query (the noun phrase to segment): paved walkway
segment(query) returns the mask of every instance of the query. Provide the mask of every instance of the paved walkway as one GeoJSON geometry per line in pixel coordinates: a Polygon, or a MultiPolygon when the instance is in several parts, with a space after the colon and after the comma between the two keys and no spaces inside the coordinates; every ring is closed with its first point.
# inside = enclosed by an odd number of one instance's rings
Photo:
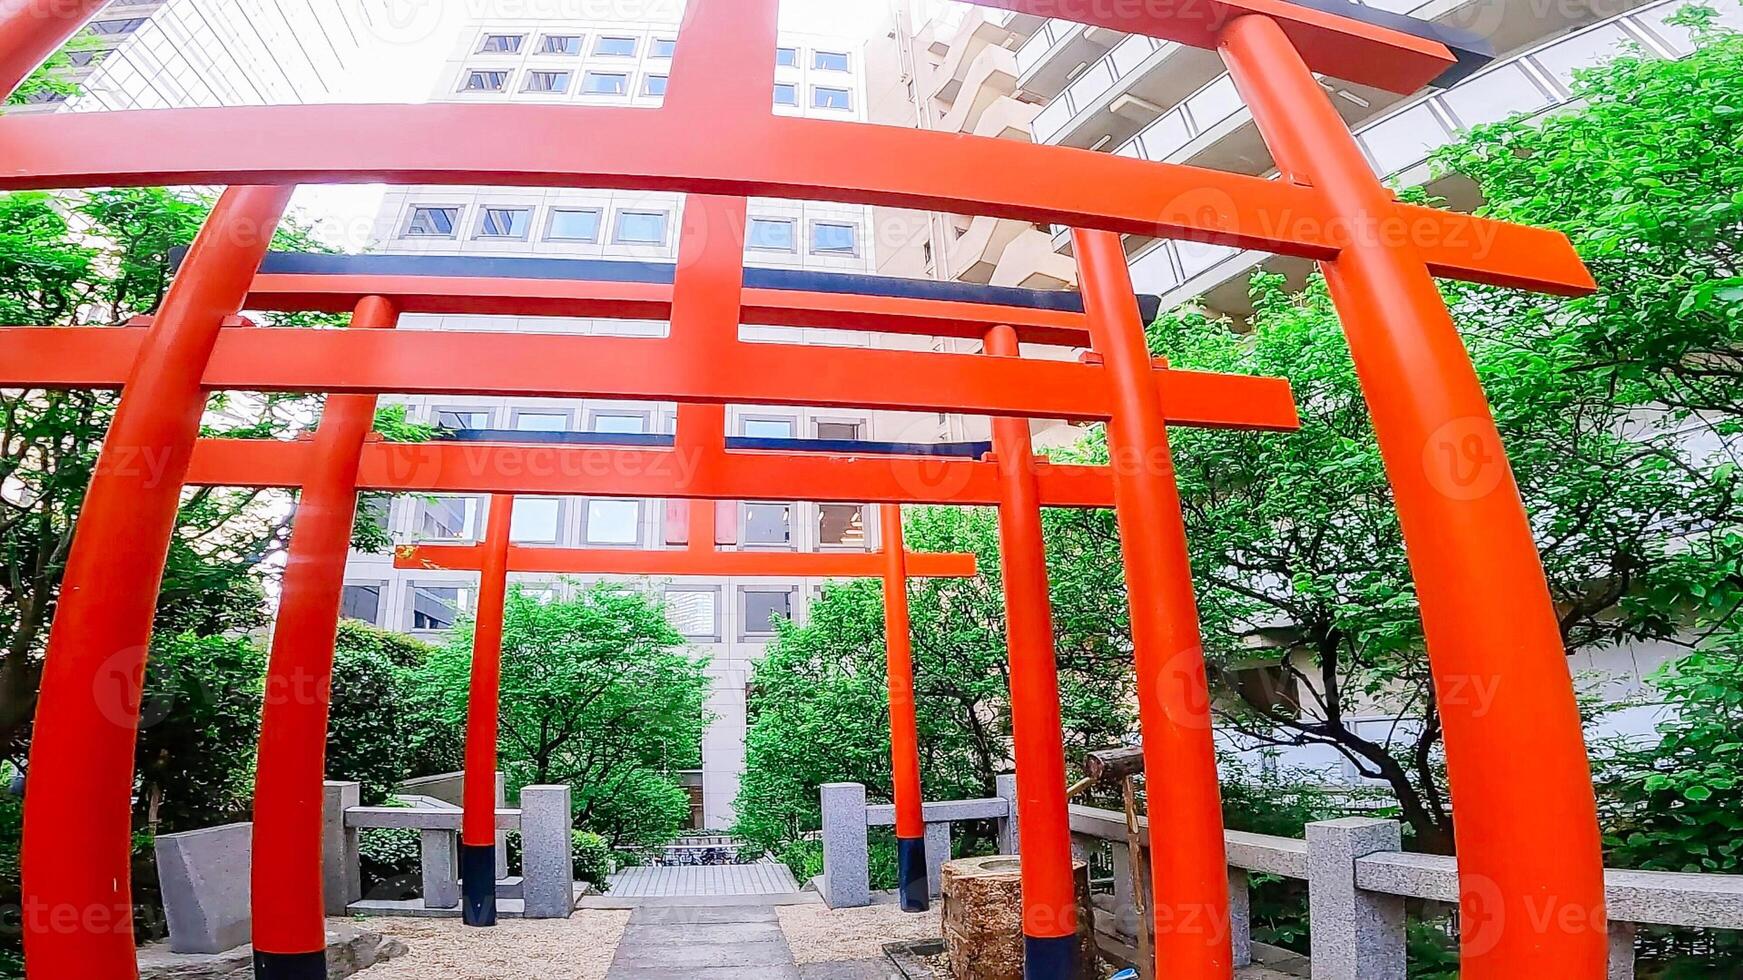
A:
{"type": "Polygon", "coordinates": [[[616,899],[664,898],[698,896],[793,896],[800,892],[799,885],[786,864],[766,862],[746,865],[655,867],[630,868],[610,876],[607,896],[616,899]]]}
{"type": "Polygon", "coordinates": [[[773,907],[748,905],[727,907],[646,907],[634,911],[605,980],[884,980],[889,974],[868,963],[828,963],[799,966],[795,961],[773,907]]]}

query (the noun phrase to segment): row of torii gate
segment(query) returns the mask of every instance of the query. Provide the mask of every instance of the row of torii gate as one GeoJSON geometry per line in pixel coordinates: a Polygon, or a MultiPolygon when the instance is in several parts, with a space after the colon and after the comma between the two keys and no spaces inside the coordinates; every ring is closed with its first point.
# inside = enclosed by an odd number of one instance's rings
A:
{"type": "MultiPolygon", "coordinates": [[[[22,860],[27,973],[34,980],[135,977],[129,866],[136,710],[159,579],[184,484],[301,488],[270,667],[272,678],[313,677],[322,697],[266,704],[259,754],[254,871],[256,973],[269,979],[325,977],[319,832],[326,684],[357,490],[727,499],[807,499],[885,504],[885,553],[844,572],[886,578],[898,837],[922,836],[901,566],[962,574],[962,557],[904,555],[900,503],[997,505],[1008,617],[1028,977],[1066,977],[1076,927],[1040,507],[1116,505],[1129,593],[1150,810],[1156,953],[1168,977],[1231,977],[1224,847],[1205,671],[1166,430],[1169,423],[1288,428],[1294,415],[1283,383],[1172,370],[1151,361],[1119,234],[1135,232],[1317,259],[1331,287],[1375,423],[1408,546],[1440,701],[1457,826],[1465,977],[1602,977],[1606,966],[1602,868],[1593,794],[1568,668],[1529,525],[1482,392],[1433,276],[1576,295],[1594,284],[1564,236],[1400,203],[1379,183],[1313,73],[1408,93],[1482,64],[1483,43],[1432,24],[1332,0],[1215,0],[1151,5],[980,1],[1219,51],[1282,172],[1278,181],[1013,141],[775,116],[768,107],[778,0],[689,0],[663,109],[507,105],[297,106],[54,115],[0,120],[0,188],[229,184],[156,315],[144,329],[0,328],[0,386],[123,389],[76,533],[49,642],[29,767],[22,860]],[[366,274],[297,275],[260,269],[295,184],[366,181],[658,189],[689,195],[672,282],[366,274]],[[924,298],[865,279],[848,291],[748,283],[743,264],[746,197],[756,195],[986,214],[1073,227],[1082,312],[924,298]],[[378,393],[614,398],[680,403],[672,447],[385,444],[367,438],[378,393]],[[737,403],[952,412],[995,417],[995,460],[727,448],[721,406],[737,403]],[[314,438],[294,443],[199,441],[207,393],[223,389],[331,393],[314,438]],[[429,311],[671,320],[665,339],[389,330],[399,314],[429,311]],[[744,344],[741,322],[984,338],[985,355],[744,344]],[[1106,420],[1112,463],[1103,471],[1036,462],[1024,419],[1106,420]],[[355,310],[350,330],[255,329],[234,319],[240,309],[355,310]],[[1022,358],[1021,341],[1091,349],[1076,363],[1022,358]],[[1451,695],[1475,677],[1498,692],[1483,712],[1451,695]]],[[[478,552],[451,562],[482,570],[464,835],[468,869],[485,868],[494,741],[495,644],[505,572],[534,553],[507,546],[508,506],[495,506],[478,552]]],[[[105,3],[101,0],[0,6],[0,86],[9,90],[105,3]]],[[[686,548],[643,559],[597,553],[541,556],[566,570],[657,560],[664,572],[820,562],[832,556],[747,556],[713,550],[709,506],[692,507],[686,548]]],[[[467,917],[488,921],[487,872],[468,874],[467,917]]],[[[904,881],[924,881],[922,849],[905,844],[904,881]]]]}

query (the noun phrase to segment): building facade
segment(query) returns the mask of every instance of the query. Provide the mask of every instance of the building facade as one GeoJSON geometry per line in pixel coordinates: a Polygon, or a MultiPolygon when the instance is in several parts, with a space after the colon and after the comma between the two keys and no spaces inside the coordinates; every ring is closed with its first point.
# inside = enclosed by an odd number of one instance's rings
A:
{"type": "MultiPolygon", "coordinates": [[[[680,194],[612,190],[414,186],[389,189],[374,228],[372,249],[386,253],[675,261],[685,205],[680,194]]],[[[466,22],[453,37],[433,101],[503,101],[656,109],[662,101],[677,42],[677,15],[650,5],[643,16],[585,20],[510,16],[466,22]]],[[[700,771],[683,774],[692,792],[695,826],[721,830],[731,825],[744,756],[746,682],[781,618],[803,621],[807,604],[824,584],[816,579],[682,578],[626,581],[664,599],[672,622],[707,664],[713,682],[700,771]]],[[[826,203],[753,199],[748,207],[747,266],[862,273],[875,270],[876,242],[869,208],[826,203]]],[[[641,402],[423,397],[402,399],[411,418],[452,430],[491,429],[536,432],[672,433],[676,406],[641,402]]],[[[344,613],[349,616],[434,641],[474,607],[476,573],[394,570],[390,556],[356,554],[348,567],[344,613]]],[[[571,547],[662,548],[683,523],[659,500],[526,497],[516,501],[512,533],[516,542],[571,547]]],[[[868,118],[864,40],[783,32],[771,93],[774,112],[853,122],[868,118]]],[[[877,548],[876,509],[857,505],[772,501],[732,503],[724,526],[736,529],[725,548],[802,551],[877,548]]],[[[760,437],[935,441],[950,430],[941,417],[901,413],[730,406],[728,434],[760,437]]],[[[486,500],[474,497],[406,498],[395,499],[386,518],[397,542],[474,540],[482,531],[486,500]]],[[[467,329],[657,337],[669,329],[664,322],[412,315],[404,317],[400,329],[467,329]]],[[[927,338],[888,338],[847,331],[746,326],[743,339],[845,346],[928,346],[927,338]]],[[[567,595],[590,586],[597,577],[514,576],[513,583],[544,595],[567,595]]]]}

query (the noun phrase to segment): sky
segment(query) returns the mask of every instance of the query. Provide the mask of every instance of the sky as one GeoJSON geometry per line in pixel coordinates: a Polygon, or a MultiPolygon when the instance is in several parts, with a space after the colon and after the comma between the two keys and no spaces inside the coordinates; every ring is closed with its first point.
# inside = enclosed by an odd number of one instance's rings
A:
{"type": "MultiPolygon", "coordinates": [[[[497,17],[588,17],[589,13],[609,9],[605,17],[631,16],[642,3],[660,10],[682,5],[683,0],[376,0],[375,36],[366,40],[366,50],[345,102],[427,103],[460,28],[465,23],[497,17]]],[[[316,234],[336,247],[354,251],[365,247],[384,193],[381,185],[303,186],[292,200],[292,214],[306,222],[316,222],[316,234]]],[[[782,0],[781,27],[786,31],[827,34],[863,41],[884,27],[893,0],[782,0]]]]}

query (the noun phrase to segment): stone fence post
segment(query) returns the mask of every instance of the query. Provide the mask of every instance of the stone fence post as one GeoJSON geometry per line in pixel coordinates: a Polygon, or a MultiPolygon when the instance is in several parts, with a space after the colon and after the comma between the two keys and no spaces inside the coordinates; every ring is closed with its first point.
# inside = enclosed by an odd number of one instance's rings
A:
{"type": "Polygon", "coordinates": [[[1312,971],[1315,980],[1404,980],[1406,973],[1404,897],[1359,890],[1355,882],[1356,860],[1374,853],[1401,850],[1401,825],[1394,821],[1360,818],[1347,818],[1307,824],[1312,971]]]}
{"type": "Polygon", "coordinates": [[[575,908],[573,861],[571,787],[567,785],[524,786],[521,793],[522,876],[526,919],[568,919],[575,908]]]}
{"type": "Polygon", "coordinates": [[[830,908],[867,906],[871,901],[869,871],[867,807],[865,787],[857,783],[831,783],[820,786],[823,847],[823,898],[830,908]]]}
{"type": "Polygon", "coordinates": [[[1007,816],[998,821],[998,846],[1000,854],[1011,855],[1018,854],[1020,837],[1017,803],[1016,775],[1011,773],[995,775],[996,795],[1005,800],[1008,808],[1007,816]]]}
{"type": "Polygon", "coordinates": [[[361,783],[326,781],[324,785],[323,812],[323,844],[322,851],[325,913],[330,916],[348,916],[350,904],[361,900],[362,894],[358,830],[346,826],[344,813],[347,809],[361,805],[361,783]]]}

